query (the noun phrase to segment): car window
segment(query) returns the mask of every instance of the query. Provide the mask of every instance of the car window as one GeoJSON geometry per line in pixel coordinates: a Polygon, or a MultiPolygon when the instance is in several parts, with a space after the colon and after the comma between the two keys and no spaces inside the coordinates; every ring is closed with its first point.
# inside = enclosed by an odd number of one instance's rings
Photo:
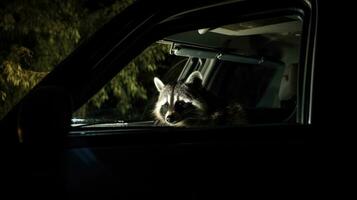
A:
{"type": "Polygon", "coordinates": [[[1,1],[0,4],[0,108],[0,120],[44,77],[50,72],[80,44],[88,38],[98,29],[104,24],[131,4],[133,0],[101,1],[82,1],[78,0],[70,1],[50,1],[46,0],[32,1],[27,1],[16,0],[12,1],[1,1]]]}
{"type": "Polygon", "coordinates": [[[73,126],[167,126],[180,127],[203,126],[230,126],[265,123],[295,123],[299,60],[302,20],[297,16],[279,16],[279,17],[260,19],[206,28],[200,28],[167,36],[155,42],[133,60],[102,89],[73,115],[73,126]]]}

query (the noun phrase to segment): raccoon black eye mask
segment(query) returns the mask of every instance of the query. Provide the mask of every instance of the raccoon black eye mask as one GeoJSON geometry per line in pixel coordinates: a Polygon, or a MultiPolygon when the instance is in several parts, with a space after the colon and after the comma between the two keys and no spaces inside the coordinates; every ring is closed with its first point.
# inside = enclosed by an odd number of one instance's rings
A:
{"type": "MultiPolygon", "coordinates": [[[[185,81],[179,81],[175,83],[165,84],[157,77],[154,78],[154,82],[159,94],[153,113],[154,117],[160,124],[165,125],[179,127],[201,126],[211,124],[216,120],[217,116],[224,116],[219,111],[216,100],[209,95],[202,85],[202,76],[200,72],[194,70],[185,81]]],[[[222,122],[222,119],[218,120],[222,122]]]]}

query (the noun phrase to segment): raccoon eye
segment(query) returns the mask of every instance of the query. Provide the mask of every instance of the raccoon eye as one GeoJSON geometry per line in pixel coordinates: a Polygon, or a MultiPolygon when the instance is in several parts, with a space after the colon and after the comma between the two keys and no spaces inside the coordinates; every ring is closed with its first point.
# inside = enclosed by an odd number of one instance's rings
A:
{"type": "Polygon", "coordinates": [[[169,105],[167,101],[163,106],[162,104],[162,107],[167,108],[169,105]]]}
{"type": "Polygon", "coordinates": [[[178,110],[182,110],[187,108],[189,104],[182,101],[179,101],[175,103],[175,109],[178,110]]]}
{"type": "Polygon", "coordinates": [[[175,105],[180,106],[184,106],[185,102],[181,101],[179,101],[175,103],[177,104],[175,105]]]}
{"type": "Polygon", "coordinates": [[[164,116],[165,116],[166,112],[167,113],[169,105],[167,101],[166,103],[161,106],[160,111],[161,115],[164,116]]]}

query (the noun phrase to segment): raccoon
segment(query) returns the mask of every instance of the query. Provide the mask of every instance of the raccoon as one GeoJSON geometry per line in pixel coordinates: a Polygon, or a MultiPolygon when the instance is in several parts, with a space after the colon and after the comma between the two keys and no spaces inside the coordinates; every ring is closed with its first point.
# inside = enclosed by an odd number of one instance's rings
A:
{"type": "Polygon", "coordinates": [[[159,124],[177,127],[189,127],[215,125],[238,125],[246,123],[244,112],[242,107],[238,103],[229,104],[225,104],[215,96],[207,91],[202,84],[202,74],[198,71],[193,71],[185,81],[178,81],[174,83],[164,84],[159,78],[155,77],[154,82],[159,94],[153,113],[154,116],[159,124]]]}

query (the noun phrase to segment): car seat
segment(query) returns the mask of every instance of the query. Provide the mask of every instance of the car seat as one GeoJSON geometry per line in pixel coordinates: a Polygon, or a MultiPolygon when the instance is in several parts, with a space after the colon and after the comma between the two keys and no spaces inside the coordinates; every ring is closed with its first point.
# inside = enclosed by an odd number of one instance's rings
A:
{"type": "Polygon", "coordinates": [[[286,67],[281,81],[278,97],[279,97],[280,103],[281,108],[289,110],[292,114],[285,120],[287,121],[291,121],[295,120],[296,112],[297,89],[298,65],[297,63],[293,63],[295,64],[291,64],[286,67]]]}

